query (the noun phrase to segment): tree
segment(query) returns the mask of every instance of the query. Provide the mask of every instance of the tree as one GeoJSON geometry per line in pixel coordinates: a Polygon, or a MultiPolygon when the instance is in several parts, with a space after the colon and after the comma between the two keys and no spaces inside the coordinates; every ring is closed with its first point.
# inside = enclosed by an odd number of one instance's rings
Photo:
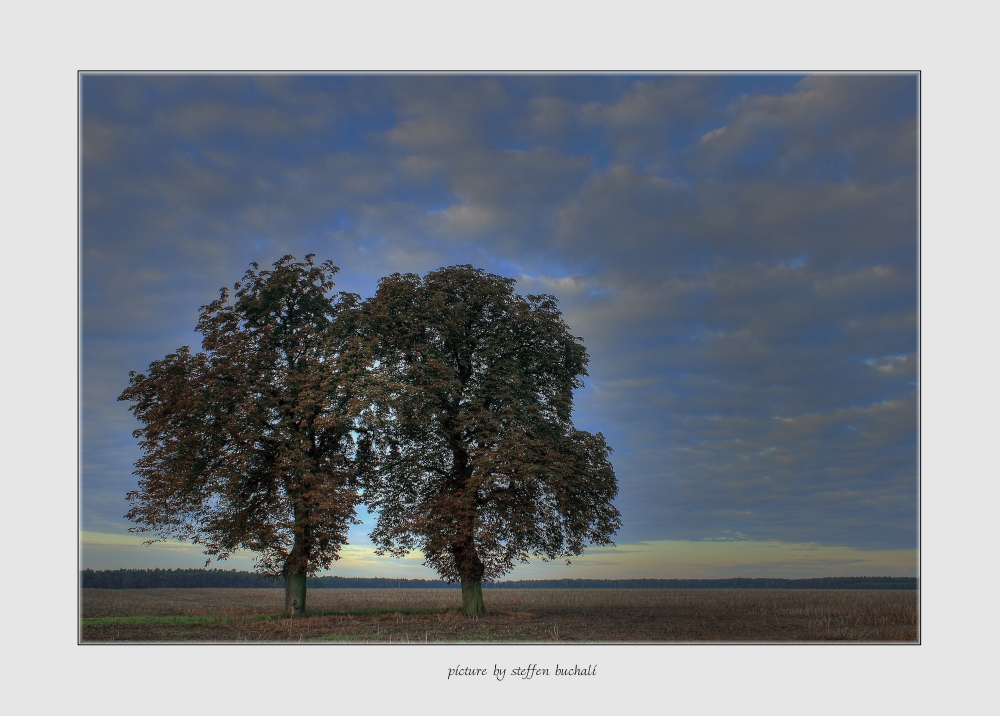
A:
{"type": "Polygon", "coordinates": [[[331,297],[337,267],[328,261],[317,267],[309,254],[302,263],[287,255],[263,272],[255,262],[235,287],[235,303],[223,287],[219,299],[201,308],[197,330],[203,334],[203,352],[192,354],[187,346],[151,364],[147,374],[130,373],[130,384],[118,400],[132,402],[130,409],[143,426],[134,432],[144,454],[136,464],[139,486],[127,496],[132,506],[126,517],[137,524],[130,531],[156,534],[150,542],[171,538],[190,539],[204,546],[204,554],[224,560],[237,548],[257,552],[257,571],[285,579],[286,610],[293,616],[306,610],[306,576],[332,564],[346,540],[359,498],[356,479],[354,429],[359,407],[357,386],[364,371],[357,320],[359,297],[345,292],[331,297]]]}
{"type": "Polygon", "coordinates": [[[586,543],[608,544],[620,525],[619,512],[611,503],[618,490],[604,435],[575,430],[571,420],[573,389],[581,387],[588,356],[579,338],[571,336],[552,295],[516,295],[513,280],[457,265],[420,276],[395,274],[381,280],[376,295],[362,306],[376,359],[377,391],[369,394],[364,445],[373,466],[361,474],[369,509],[380,513],[371,537],[379,553],[401,556],[416,548],[447,581],[461,581],[464,612],[474,617],[485,613],[481,580],[498,578],[532,555],[548,560],[582,554],[586,543]]]}

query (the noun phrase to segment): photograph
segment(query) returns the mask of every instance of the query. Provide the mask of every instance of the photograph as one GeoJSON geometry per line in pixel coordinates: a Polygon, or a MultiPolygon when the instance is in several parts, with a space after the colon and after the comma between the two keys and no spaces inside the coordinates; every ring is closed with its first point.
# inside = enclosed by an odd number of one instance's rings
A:
{"type": "MultiPolygon", "coordinates": [[[[921,645],[921,75],[919,71],[707,72],[135,72],[86,70],[78,72],[78,644],[338,645],[342,656],[364,645],[834,645],[921,645]]],[[[575,663],[500,664],[454,663],[442,679],[595,679],[597,664],[582,657],[575,663]]]]}

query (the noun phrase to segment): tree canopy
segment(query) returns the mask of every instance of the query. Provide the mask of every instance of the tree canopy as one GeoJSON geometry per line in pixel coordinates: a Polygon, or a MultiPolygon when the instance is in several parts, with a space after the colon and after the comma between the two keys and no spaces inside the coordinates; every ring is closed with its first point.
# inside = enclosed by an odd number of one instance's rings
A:
{"type": "Polygon", "coordinates": [[[136,464],[139,487],[128,494],[133,531],[151,533],[158,539],[190,539],[204,546],[205,553],[223,560],[238,548],[257,552],[257,571],[285,577],[286,607],[292,615],[305,610],[305,578],[337,560],[359,501],[353,427],[363,404],[360,393],[365,368],[358,321],[359,296],[347,293],[331,294],[338,269],[329,261],[317,266],[309,254],[302,263],[287,255],[265,271],[254,263],[234,288],[234,302],[224,287],[219,299],[201,308],[197,330],[203,334],[203,352],[194,353],[186,346],[150,365],[147,374],[131,373],[129,387],[120,395],[142,425],[135,432],[143,454],[136,464]]]}
{"type": "Polygon", "coordinates": [[[380,553],[400,556],[415,548],[447,581],[462,581],[464,610],[471,615],[485,614],[481,588],[482,579],[495,579],[533,556],[554,560],[581,554],[587,543],[608,544],[620,525],[620,514],[611,502],[617,493],[617,482],[603,435],[576,430],[571,421],[573,390],[582,386],[589,357],[580,339],[571,335],[552,295],[516,295],[513,281],[469,266],[453,266],[425,275],[395,274],[381,280],[376,295],[363,304],[365,324],[375,358],[375,389],[369,392],[370,409],[365,412],[365,450],[371,461],[362,476],[368,508],[379,512],[372,538],[380,553]]]}

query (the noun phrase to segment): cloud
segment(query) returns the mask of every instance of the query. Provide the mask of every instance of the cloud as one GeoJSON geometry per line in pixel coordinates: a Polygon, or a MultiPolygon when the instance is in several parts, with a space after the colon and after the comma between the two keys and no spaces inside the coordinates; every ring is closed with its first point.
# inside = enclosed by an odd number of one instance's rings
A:
{"type": "Polygon", "coordinates": [[[702,540],[740,533],[757,540],[911,549],[916,539],[916,80],[909,75],[737,76],[295,77],[99,76],[82,81],[82,511],[86,529],[121,530],[136,449],[127,407],[115,401],[128,375],[183,344],[197,345],[196,310],[241,276],[250,260],[266,265],[286,253],[330,258],[343,269],[337,287],[371,296],[379,276],[467,262],[518,279],[519,292],[556,294],[573,334],[583,337],[591,357],[586,388],[578,392],[576,423],[608,437],[621,486],[622,540],[702,540]]]}
{"type": "Polygon", "coordinates": [[[550,139],[558,132],[565,129],[576,117],[579,113],[578,107],[572,103],[556,97],[548,97],[544,96],[532,98],[528,103],[530,131],[540,137],[550,139]]]}
{"type": "Polygon", "coordinates": [[[714,96],[720,78],[704,76],[677,76],[667,79],[640,79],[631,83],[611,102],[590,102],[583,105],[580,111],[581,122],[586,126],[597,127],[605,132],[617,163],[628,162],[642,167],[662,170],[670,167],[672,158],[678,154],[696,127],[718,120],[722,115],[714,96]]]}
{"type": "MultiPolygon", "coordinates": [[[[172,540],[146,545],[147,536],[106,532],[82,531],[80,537],[81,569],[108,570],[128,568],[155,569],[203,568],[208,558],[200,545],[172,540]]],[[[371,545],[347,544],[340,551],[340,558],[334,562],[330,570],[320,573],[350,577],[371,576],[389,576],[402,578],[435,579],[435,573],[422,565],[423,558],[418,552],[403,558],[393,558],[376,555],[371,545]]],[[[237,551],[224,561],[212,560],[209,568],[235,569],[251,571],[255,569],[255,552],[237,551]]]]}
{"type": "Polygon", "coordinates": [[[450,206],[439,212],[432,212],[432,216],[439,219],[438,226],[439,230],[445,234],[465,236],[477,236],[497,227],[497,217],[491,209],[485,207],[468,204],[450,206]]]}
{"type": "Polygon", "coordinates": [[[892,375],[904,374],[908,377],[915,377],[916,373],[916,355],[914,354],[899,356],[885,356],[880,358],[865,360],[866,364],[870,365],[883,374],[892,375]]]}
{"type": "Polygon", "coordinates": [[[428,77],[416,82],[410,82],[397,78],[389,84],[397,97],[395,112],[398,122],[386,132],[385,139],[391,144],[409,151],[425,154],[450,156],[464,150],[482,145],[489,138],[487,123],[492,116],[510,107],[515,102],[496,79],[428,77]]]}
{"type": "MultiPolygon", "coordinates": [[[[735,537],[687,541],[652,541],[591,548],[567,565],[562,561],[546,562],[536,559],[527,564],[518,564],[503,580],[558,579],[612,579],[645,578],[660,579],[752,577],[801,578],[832,576],[918,576],[918,555],[915,549],[883,550],[861,550],[835,545],[746,540],[745,536],[734,533],[735,537]]],[[[161,568],[203,568],[206,559],[198,545],[176,542],[161,542],[146,546],[142,536],[92,532],[81,532],[81,569],[161,568]]],[[[341,550],[341,557],[324,573],[347,577],[386,577],[416,579],[438,579],[436,572],[422,565],[422,556],[417,552],[401,559],[378,556],[369,545],[348,545],[341,550]]],[[[239,551],[225,561],[211,563],[212,568],[254,570],[253,553],[239,551]]]]}
{"type": "Polygon", "coordinates": [[[691,161],[708,173],[744,177],[752,172],[754,176],[797,177],[817,181],[842,179],[847,173],[864,181],[882,180],[914,172],[916,153],[916,85],[912,75],[817,75],[803,78],[794,91],[781,95],[753,94],[740,97],[730,106],[731,118],[722,126],[704,134],[691,161]]]}
{"type": "Polygon", "coordinates": [[[504,579],[511,580],[531,579],[628,578],[666,579],[751,577],[802,578],[834,576],[917,576],[918,557],[915,549],[883,550],[861,550],[835,545],[770,541],[754,541],[738,538],[698,541],[661,540],[622,544],[615,547],[593,548],[572,560],[572,564],[534,562],[529,565],[520,565],[504,579]]]}

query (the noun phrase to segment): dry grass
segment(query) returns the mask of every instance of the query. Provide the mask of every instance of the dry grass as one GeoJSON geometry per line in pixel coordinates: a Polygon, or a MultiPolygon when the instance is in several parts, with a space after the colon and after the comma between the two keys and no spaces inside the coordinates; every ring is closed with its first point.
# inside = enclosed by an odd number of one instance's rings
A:
{"type": "Polygon", "coordinates": [[[183,641],[250,642],[324,641],[364,643],[507,642],[698,642],[868,641],[916,643],[917,639],[917,592],[907,591],[692,589],[615,589],[485,590],[484,595],[489,615],[472,621],[459,613],[461,599],[459,590],[373,589],[315,589],[308,592],[308,615],[294,619],[282,618],[283,591],[279,589],[181,589],[109,590],[83,589],[81,639],[85,642],[124,641],[183,641]]]}

